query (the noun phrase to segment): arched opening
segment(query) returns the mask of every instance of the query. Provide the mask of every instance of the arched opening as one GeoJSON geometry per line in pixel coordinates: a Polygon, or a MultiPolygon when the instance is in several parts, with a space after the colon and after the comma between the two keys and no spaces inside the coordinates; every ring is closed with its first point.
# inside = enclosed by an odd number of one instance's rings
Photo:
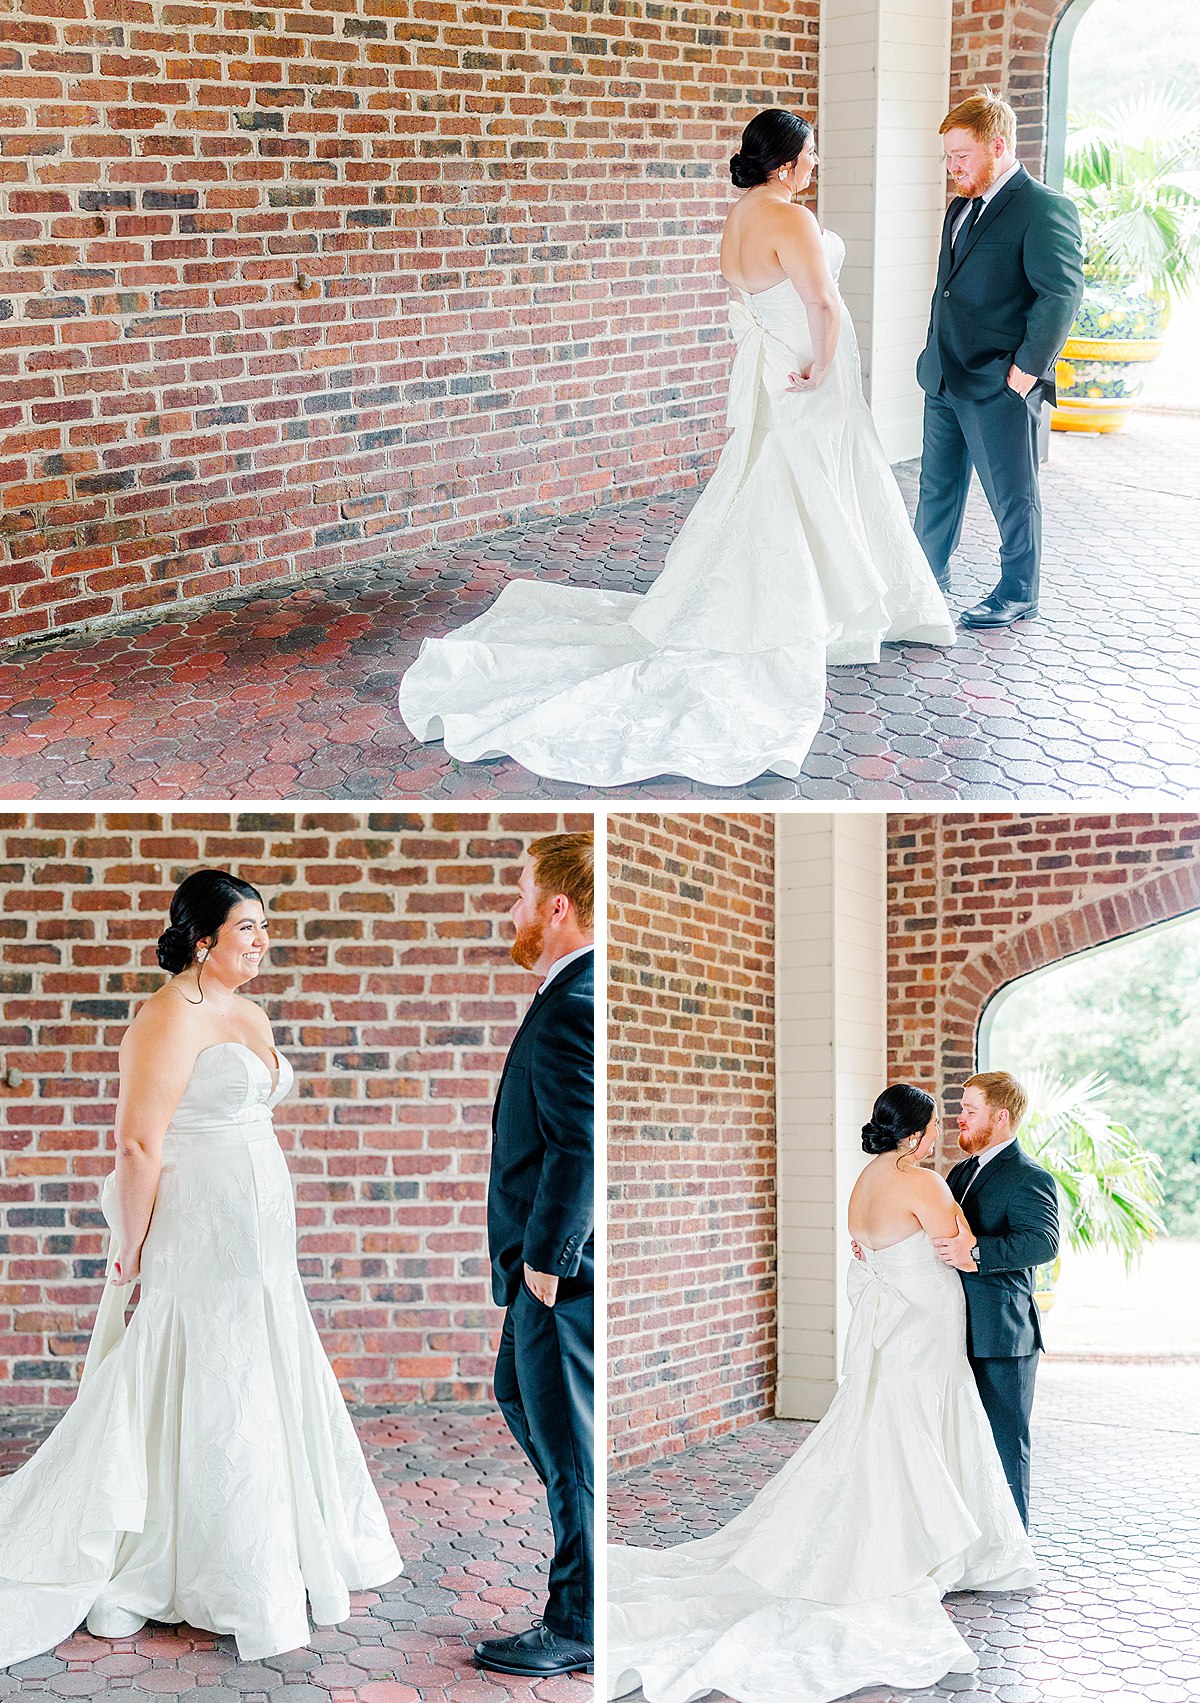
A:
{"type": "Polygon", "coordinates": [[[1200,1276],[1200,912],[1193,911],[1069,955],[1005,983],[987,1003],[978,1025],[976,1054],[979,1069],[1010,1069],[1035,1084],[1034,1103],[1057,1083],[1067,1105],[1078,1101],[1084,1117],[1125,1127],[1157,1161],[1165,1233],[1148,1238],[1129,1271],[1118,1247],[1104,1240],[1089,1249],[1065,1249],[1050,1333],[1054,1354],[1070,1358],[1172,1356],[1200,1351],[1200,1328],[1191,1299],[1200,1276]],[[1089,1097],[1083,1084],[1098,1075],[1105,1080],[1089,1097]]]}
{"type": "Polygon", "coordinates": [[[1055,24],[1050,46],[1047,92],[1045,180],[1050,187],[1061,190],[1063,186],[1067,120],[1070,98],[1069,82],[1071,50],[1077,28],[1095,0],[1071,0],[1055,24]]]}

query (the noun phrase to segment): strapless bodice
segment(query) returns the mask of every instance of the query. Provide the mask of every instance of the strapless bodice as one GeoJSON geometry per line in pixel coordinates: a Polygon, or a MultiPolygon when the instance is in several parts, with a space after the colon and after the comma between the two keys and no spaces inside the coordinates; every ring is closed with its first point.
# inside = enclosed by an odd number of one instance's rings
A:
{"type": "MultiPolygon", "coordinates": [[[[755,292],[739,289],[738,294],[753,313],[760,307],[768,312],[799,307],[803,312],[803,303],[790,279],[784,278],[766,290],[755,292]]],[[[839,280],[846,253],[844,240],[835,232],[827,229],[821,232],[823,245],[835,283],[839,280]]]]}
{"type": "Polygon", "coordinates": [[[170,1165],[195,1150],[243,1143],[273,1135],[271,1111],[290,1091],[294,1078],[288,1059],[276,1051],[278,1074],[273,1073],[262,1056],[242,1042],[224,1041],[201,1049],[163,1140],[163,1164],[170,1165]]]}

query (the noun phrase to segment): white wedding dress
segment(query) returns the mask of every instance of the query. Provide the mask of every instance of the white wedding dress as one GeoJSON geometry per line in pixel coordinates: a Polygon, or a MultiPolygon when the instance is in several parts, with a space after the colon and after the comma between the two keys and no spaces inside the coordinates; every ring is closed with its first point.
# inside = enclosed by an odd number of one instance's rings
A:
{"type": "MultiPolygon", "coordinates": [[[[292,1069],[280,1055],[277,1080],[261,1057],[240,1043],[224,1042],[201,1051],[165,1137],[156,1202],[142,1254],[140,1299],[126,1327],[130,1289],[106,1285],[76,1400],[35,1456],[0,1484],[0,1668],[51,1649],[84,1621],[97,1637],[129,1637],[149,1618],[235,1635],[240,1658],[253,1660],[305,1645],[310,1637],[306,1595],[316,1623],[335,1623],[349,1616],[349,1591],[378,1587],[399,1574],[402,1564],[340,1392],[308,1310],[296,1263],[294,1199],[290,1173],[273,1132],[271,1109],[292,1087],[292,1069]]],[[[113,1223],[112,1177],[104,1190],[105,1216],[113,1223]]]]}
{"type": "Polygon", "coordinates": [[[843,1362],[843,1380],[825,1417],[788,1462],[741,1513],[711,1536],[663,1550],[609,1546],[609,1697],[641,1687],[651,1703],[682,1703],[717,1689],[744,1703],[827,1703],[869,1684],[919,1689],[979,1664],[940,1604],[947,1590],[1017,1590],[1036,1583],[1036,1562],[1008,1488],[965,1353],[965,1302],[959,1277],[939,1260],[921,1231],[850,1266],[849,1287],[853,1306],[843,1362]]]}
{"type": "MultiPolygon", "coordinates": [[[[670,773],[717,785],[740,785],[767,771],[797,777],[824,714],[827,665],[876,662],[885,640],[949,646],[956,636],[948,610],[916,539],[863,396],[854,326],[843,303],[837,352],[827,376],[813,393],[788,393],[789,375],[813,358],[806,311],[791,282],[731,303],[730,322],[738,347],[731,376],[727,418],[733,434],[646,596],[523,580],[508,583],[488,611],[441,639],[427,640],[401,683],[398,705],[418,740],[442,739],[449,754],[468,762],[508,754],[537,775],[587,785],[610,786],[670,773]]],[[[828,231],[823,236],[835,276],[846,252],[840,238],[828,231]]]]}

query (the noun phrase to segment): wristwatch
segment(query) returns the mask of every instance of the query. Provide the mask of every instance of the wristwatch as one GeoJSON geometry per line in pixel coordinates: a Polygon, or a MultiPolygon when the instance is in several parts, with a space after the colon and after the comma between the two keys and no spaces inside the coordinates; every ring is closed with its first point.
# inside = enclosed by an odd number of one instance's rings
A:
{"type": "Polygon", "coordinates": [[[980,1250],[977,1242],[970,1251],[970,1255],[977,1269],[980,1264],[980,1250]]]}

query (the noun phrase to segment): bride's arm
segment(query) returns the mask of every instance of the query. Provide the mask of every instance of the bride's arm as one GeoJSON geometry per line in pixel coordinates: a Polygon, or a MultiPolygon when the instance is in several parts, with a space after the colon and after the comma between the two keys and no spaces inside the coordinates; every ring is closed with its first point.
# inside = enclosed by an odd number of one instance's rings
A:
{"type": "Polygon", "coordinates": [[[933,1171],[918,1170],[910,1173],[911,1207],[923,1229],[933,1240],[954,1237],[958,1231],[960,1219],[957,1205],[947,1183],[933,1171]]]}
{"type": "Polygon", "coordinates": [[[818,385],[832,363],[837,346],[841,320],[840,303],[817,220],[811,212],[802,207],[784,206],[779,209],[776,239],[776,255],[805,306],[814,355],[812,363],[802,375],[802,382],[792,388],[810,390],[818,385]]]}
{"type": "Polygon", "coordinates": [[[118,1252],[112,1280],[124,1286],[139,1274],[141,1250],[151,1219],[161,1168],[161,1152],[166,1129],[187,1084],[193,1061],[174,1015],[152,1002],[139,1012],[122,1041],[119,1058],[120,1082],[115,1124],[118,1252]]]}

